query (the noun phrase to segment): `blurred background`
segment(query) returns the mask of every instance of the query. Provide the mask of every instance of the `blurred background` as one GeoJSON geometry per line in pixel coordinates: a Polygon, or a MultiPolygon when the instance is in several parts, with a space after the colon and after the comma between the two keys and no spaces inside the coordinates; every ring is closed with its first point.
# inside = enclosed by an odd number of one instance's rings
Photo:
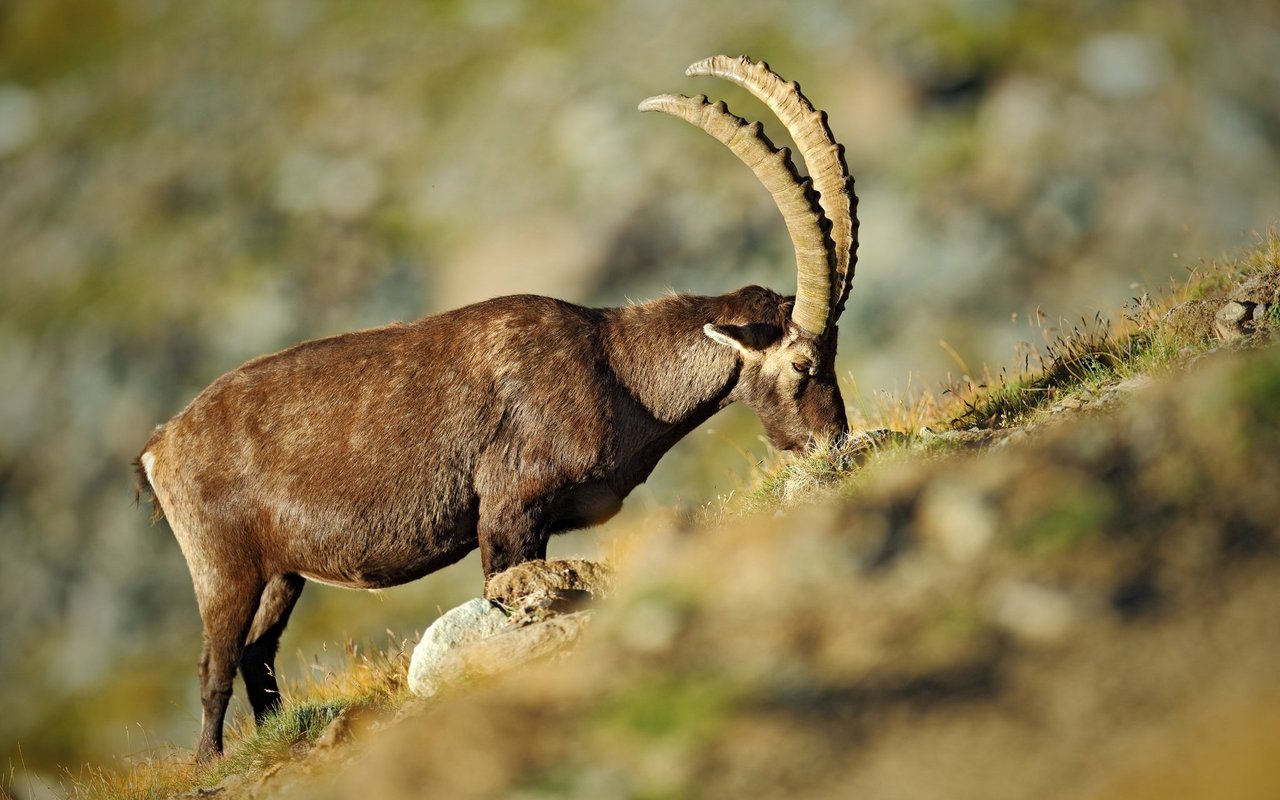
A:
{"type": "MultiPolygon", "coordinates": [[[[1166,283],[1198,260],[1250,242],[1280,215],[1280,7],[1272,1],[935,0],[718,0],[318,2],[307,0],[9,0],[0,3],[0,729],[4,779],[37,794],[65,768],[126,758],[167,742],[192,745],[200,718],[195,674],[200,628],[185,564],[166,527],[135,506],[130,464],[150,432],[216,377],[250,357],[311,338],[418,316],[495,295],[529,290],[587,304],[619,304],[677,290],[714,294],[754,282],[793,292],[793,261],[785,230],[767,194],[721,145],[679,121],[636,113],[638,100],[659,92],[710,93],[786,140],[762,106],[728,83],[682,77],[685,65],[716,52],[763,57],[826,110],[858,182],[863,248],[839,344],[845,397],[856,410],[1014,360],[1017,341],[1039,339],[1027,320],[1074,320],[1166,283]]],[[[344,638],[379,646],[411,638],[443,609],[480,592],[479,564],[470,560],[414,585],[376,594],[310,587],[282,643],[284,676],[318,668],[344,638]]],[[[748,482],[766,450],[751,413],[733,408],[681,443],[605,531],[564,537],[556,552],[595,555],[617,531],[659,508],[693,508],[748,482]]]]}

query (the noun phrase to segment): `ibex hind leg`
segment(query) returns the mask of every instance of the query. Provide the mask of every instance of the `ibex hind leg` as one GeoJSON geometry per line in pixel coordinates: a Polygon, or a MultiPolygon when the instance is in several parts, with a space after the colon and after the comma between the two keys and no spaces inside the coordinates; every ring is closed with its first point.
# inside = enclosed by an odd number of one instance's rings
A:
{"type": "MultiPolygon", "coordinates": [[[[202,727],[197,752],[197,761],[207,762],[223,753],[223,725],[232,693],[233,681],[265,584],[257,577],[240,575],[235,582],[196,581],[197,600],[203,622],[204,636],[199,666],[202,712],[202,727]]],[[[233,575],[234,571],[227,570],[224,574],[233,575]]]]}
{"type": "Polygon", "coordinates": [[[256,723],[260,724],[267,715],[277,710],[281,702],[274,664],[280,638],[287,624],[288,619],[305,585],[305,579],[295,573],[271,577],[262,593],[240,661],[240,668],[256,723]]]}

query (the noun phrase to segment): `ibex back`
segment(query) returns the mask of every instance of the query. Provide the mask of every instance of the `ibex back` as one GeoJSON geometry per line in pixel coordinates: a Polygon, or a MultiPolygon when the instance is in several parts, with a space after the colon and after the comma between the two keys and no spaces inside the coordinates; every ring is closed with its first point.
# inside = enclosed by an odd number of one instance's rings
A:
{"type": "Polygon", "coordinates": [[[251,361],[218,379],[151,437],[137,461],[139,477],[169,521],[189,566],[205,631],[199,666],[203,720],[197,756],[204,761],[222,752],[222,725],[238,667],[258,721],[280,704],[273,663],[278,640],[306,579],[348,587],[383,588],[420,578],[480,548],[485,578],[521,562],[544,557],[550,534],[605,521],[676,442],[724,406],[740,400],[757,412],[773,445],[790,451],[846,434],[846,417],[834,370],[836,321],[846,298],[856,250],[855,199],[841,149],[796,85],[785,83],[764,64],[719,56],[691,66],[689,75],[717,75],[744,86],[767,103],[789,129],[814,179],[801,180],[786,150],[776,150],[760,130],[701,97],[660,96],[640,106],[681,116],[722,141],[757,174],[783,213],[797,256],[798,289],[794,300],[755,285],[716,297],[674,295],[624,308],[592,309],[538,296],[501,297],[413,322],[313,341],[251,361]]]}

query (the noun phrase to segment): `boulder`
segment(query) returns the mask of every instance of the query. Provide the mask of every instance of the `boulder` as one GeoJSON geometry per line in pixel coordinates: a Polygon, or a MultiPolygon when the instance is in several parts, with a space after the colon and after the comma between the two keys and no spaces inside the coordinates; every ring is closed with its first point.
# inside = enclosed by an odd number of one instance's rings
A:
{"type": "Polygon", "coordinates": [[[1280,269],[1257,274],[1240,284],[1232,290],[1229,299],[1238,303],[1267,307],[1280,302],[1280,269]]]}
{"type": "Polygon", "coordinates": [[[415,695],[425,698],[435,696],[442,688],[470,676],[493,675],[551,655],[573,644],[584,629],[591,614],[580,609],[590,600],[607,595],[611,587],[612,573],[605,565],[580,559],[530,561],[491,577],[486,584],[486,598],[474,598],[442,615],[426,631],[412,654],[407,685],[415,695]]]}
{"type": "Polygon", "coordinates": [[[438,690],[437,681],[442,663],[450,651],[505,630],[508,626],[508,616],[500,607],[482,598],[475,598],[443,614],[426,630],[413,652],[408,673],[408,686],[415,695],[426,697],[434,695],[438,690]]]}
{"type": "Polygon", "coordinates": [[[568,605],[606,596],[612,588],[612,571],[603,564],[581,559],[537,560],[526,562],[493,576],[486,582],[485,597],[510,609],[515,609],[533,599],[561,600],[568,605]]]}
{"type": "Polygon", "coordinates": [[[573,613],[555,616],[540,622],[513,628],[450,652],[440,666],[438,682],[442,685],[456,683],[466,679],[482,678],[504,673],[515,667],[541,661],[564,651],[578,639],[590,622],[591,611],[581,611],[573,613]]]}
{"type": "Polygon", "coordinates": [[[1243,336],[1247,335],[1253,331],[1253,319],[1252,315],[1255,305],[1249,301],[1243,302],[1231,301],[1221,307],[1215,316],[1215,329],[1218,337],[1224,341],[1232,341],[1243,336]]]}
{"type": "Polygon", "coordinates": [[[1168,311],[1165,319],[1176,335],[1202,341],[1211,340],[1217,335],[1215,317],[1222,303],[1204,299],[1192,299],[1175,306],[1168,311]]]}

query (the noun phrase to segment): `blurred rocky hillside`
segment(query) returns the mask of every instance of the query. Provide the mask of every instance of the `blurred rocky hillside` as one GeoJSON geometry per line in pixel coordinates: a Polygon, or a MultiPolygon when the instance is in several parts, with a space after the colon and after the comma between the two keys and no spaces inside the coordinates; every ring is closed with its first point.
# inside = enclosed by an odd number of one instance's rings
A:
{"type": "MultiPolygon", "coordinates": [[[[500,293],[532,291],[590,303],[622,303],[669,289],[715,293],[749,282],[792,287],[790,246],[768,196],[719,144],[675,121],[636,114],[639,99],[664,91],[718,94],[746,117],[764,112],[733,86],[682,77],[683,66],[715,51],[764,57],[827,109],[859,183],[863,249],[840,345],[851,403],[963,371],[938,343],[942,339],[973,369],[1008,358],[1016,341],[1035,337],[1025,320],[1118,306],[1135,284],[1160,285],[1196,255],[1230,249],[1273,220],[1280,205],[1280,8],[1268,0],[1095,2],[980,0],[861,3],[631,0],[333,3],[277,0],[183,3],[161,0],[14,0],[0,5],[0,539],[1,753],[36,770],[143,748],[136,719],[159,720],[147,734],[188,741],[198,718],[193,667],[200,633],[185,567],[167,531],[134,507],[129,464],[149,432],[215,377],[248,357],[308,338],[415,316],[500,293]]],[[[332,590],[310,592],[283,647],[315,652],[321,637],[411,635],[426,609],[474,593],[479,571],[467,563],[453,573],[375,598],[332,590]]],[[[750,471],[759,424],[736,413],[682,445],[632,503],[695,504],[730,489],[750,471]]]]}

